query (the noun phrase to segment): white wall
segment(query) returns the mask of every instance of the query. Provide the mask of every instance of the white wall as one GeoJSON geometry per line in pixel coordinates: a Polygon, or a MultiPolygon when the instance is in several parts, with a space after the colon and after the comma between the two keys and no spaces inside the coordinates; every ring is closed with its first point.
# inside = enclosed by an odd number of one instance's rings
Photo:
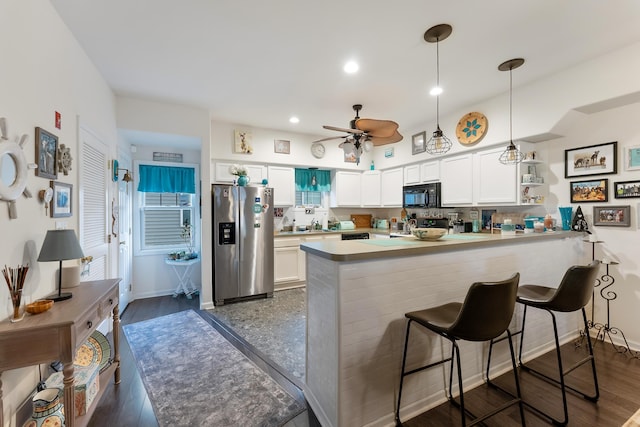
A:
{"type": "MultiPolygon", "coordinates": [[[[115,123],[115,100],[112,92],[70,33],[47,0],[3,0],[0,4],[0,39],[4,40],[0,70],[0,116],[8,118],[9,134],[12,138],[27,132],[29,139],[23,150],[29,163],[35,159],[34,128],[39,126],[58,136],[60,142],[70,147],[73,160],[72,169],[69,176],[59,175],[59,181],[73,184],[73,199],[78,201],[78,119],[110,146],[110,156],[114,156],[117,137],[115,123]],[[62,129],[56,129],[54,125],[55,110],[62,114],[62,129]]],[[[37,197],[38,191],[49,186],[49,180],[34,176],[34,171],[29,171],[27,187],[34,195],[32,199],[21,198],[17,201],[18,219],[9,219],[5,203],[0,201],[0,265],[14,266],[29,263],[30,269],[25,287],[25,301],[30,302],[54,291],[56,263],[38,263],[36,259],[47,230],[55,228],[55,220],[45,215],[44,207],[37,197]],[[31,244],[31,252],[26,251],[27,244],[31,244]]],[[[38,370],[32,367],[2,373],[5,426],[12,425],[13,413],[33,389],[38,380],[38,370]]],[[[0,291],[0,320],[9,317],[10,303],[6,289],[3,284],[0,291]]],[[[72,218],[65,218],[68,228],[78,229],[78,206],[74,205],[72,218]]],[[[117,271],[117,265],[111,263],[112,275],[117,271]]]]}

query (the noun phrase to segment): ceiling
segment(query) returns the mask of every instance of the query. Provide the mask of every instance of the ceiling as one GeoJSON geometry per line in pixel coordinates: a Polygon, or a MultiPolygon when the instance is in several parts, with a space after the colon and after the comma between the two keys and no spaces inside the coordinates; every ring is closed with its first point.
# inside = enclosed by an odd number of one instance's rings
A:
{"type": "MultiPolygon", "coordinates": [[[[210,111],[212,119],[265,128],[324,136],[334,135],[321,125],[347,127],[353,115],[352,104],[365,104],[360,117],[396,120],[402,130],[424,128],[435,124],[435,99],[427,93],[436,82],[436,45],[423,41],[425,29],[444,22],[453,26],[453,35],[440,43],[440,82],[445,91],[440,97],[441,117],[508,91],[508,75],[496,69],[501,62],[518,56],[526,59],[524,66],[512,72],[514,89],[605,53],[640,41],[640,2],[636,0],[546,0],[524,1],[502,0],[465,1],[403,0],[400,8],[387,0],[272,0],[268,1],[228,0],[49,0],[116,94],[202,107],[210,111]],[[360,72],[347,76],[341,68],[350,58],[360,62],[360,72]],[[296,126],[287,121],[294,114],[301,120],[296,126]]],[[[505,113],[509,110],[505,97],[505,113]]]]}

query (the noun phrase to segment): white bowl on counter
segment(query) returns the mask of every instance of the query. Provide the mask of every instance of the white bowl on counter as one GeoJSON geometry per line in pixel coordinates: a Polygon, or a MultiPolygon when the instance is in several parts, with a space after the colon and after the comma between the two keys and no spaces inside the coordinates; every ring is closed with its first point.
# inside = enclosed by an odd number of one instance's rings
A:
{"type": "Polygon", "coordinates": [[[417,239],[422,240],[435,240],[439,239],[446,234],[447,234],[448,230],[443,228],[413,228],[412,233],[417,239]]]}

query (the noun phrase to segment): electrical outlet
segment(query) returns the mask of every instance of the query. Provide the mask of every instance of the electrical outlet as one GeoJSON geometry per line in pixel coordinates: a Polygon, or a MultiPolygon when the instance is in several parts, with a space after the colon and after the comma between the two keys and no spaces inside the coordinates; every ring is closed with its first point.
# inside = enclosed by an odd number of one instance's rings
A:
{"type": "Polygon", "coordinates": [[[56,221],[55,224],[55,229],[58,230],[62,230],[67,228],[67,222],[65,221],[56,221]]]}

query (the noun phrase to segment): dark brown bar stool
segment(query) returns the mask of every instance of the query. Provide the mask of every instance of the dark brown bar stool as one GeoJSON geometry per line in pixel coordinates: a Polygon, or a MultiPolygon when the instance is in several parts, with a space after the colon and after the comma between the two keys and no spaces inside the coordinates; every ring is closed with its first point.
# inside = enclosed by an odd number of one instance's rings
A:
{"type": "Polygon", "coordinates": [[[463,303],[455,302],[428,309],[408,313],[404,314],[409,320],[407,325],[397,407],[395,416],[396,426],[401,426],[400,411],[403,381],[404,377],[439,365],[446,362],[451,361],[448,396],[449,401],[461,410],[462,427],[466,426],[466,415],[474,416],[465,411],[459,349],[456,340],[479,341],[490,341],[506,332],[509,339],[511,357],[517,393],[515,398],[484,415],[473,419],[469,426],[477,424],[505,409],[515,404],[520,405],[520,413],[523,427],[525,422],[518,377],[516,373],[516,364],[515,355],[508,326],[513,315],[519,278],[518,272],[509,279],[497,282],[477,282],[472,284],[463,303]],[[405,372],[407,351],[410,329],[413,321],[451,341],[452,345],[451,357],[405,372]],[[460,391],[459,404],[452,395],[452,388],[454,361],[457,365],[458,386],[460,391]]]}
{"type": "MultiPolygon", "coordinates": [[[[600,261],[596,260],[587,266],[572,266],[566,271],[562,280],[557,289],[539,285],[523,285],[519,287],[517,294],[517,302],[524,305],[523,317],[521,330],[513,333],[513,335],[521,335],[518,359],[521,369],[534,374],[555,385],[560,387],[562,395],[564,420],[558,420],[535,407],[525,401],[524,404],[556,425],[566,425],[568,421],[568,411],[566,395],[567,388],[581,395],[586,399],[595,402],[599,399],[599,390],[592,344],[588,331],[588,326],[585,308],[591,297],[598,273],[600,261]],[[559,380],[551,377],[522,363],[522,354],[524,339],[524,332],[527,310],[528,306],[545,310],[551,315],[553,326],[559,375],[559,380]],[[588,344],[589,355],[567,369],[563,368],[556,318],[553,312],[573,312],[581,309],[584,323],[586,339],[588,344]],[[565,383],[565,376],[587,362],[591,362],[595,394],[589,395],[570,386],[565,383]]],[[[500,340],[492,340],[489,351],[489,356],[487,366],[487,382],[491,385],[498,387],[490,381],[489,372],[491,349],[492,345],[500,340]]]]}

